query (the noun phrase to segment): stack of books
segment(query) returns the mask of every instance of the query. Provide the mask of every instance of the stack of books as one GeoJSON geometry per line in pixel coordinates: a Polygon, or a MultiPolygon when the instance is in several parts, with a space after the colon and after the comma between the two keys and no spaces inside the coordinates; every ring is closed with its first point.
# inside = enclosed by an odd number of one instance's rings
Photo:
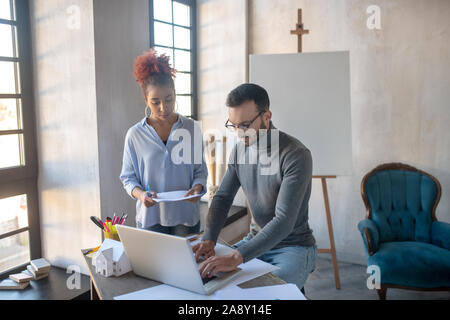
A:
{"type": "Polygon", "coordinates": [[[27,265],[27,270],[22,271],[22,273],[33,277],[33,280],[39,280],[47,277],[49,273],[51,266],[44,258],[33,260],[32,260],[28,266],[27,265]]]}
{"type": "Polygon", "coordinates": [[[39,280],[48,276],[51,266],[45,259],[41,258],[41,259],[32,260],[28,266],[27,265],[27,270],[22,271],[22,273],[14,274],[10,275],[9,278],[4,280],[0,282],[0,289],[11,290],[21,290],[26,288],[31,280],[39,280]]]}
{"type": "Polygon", "coordinates": [[[9,276],[9,279],[6,279],[0,282],[0,289],[11,290],[15,290],[13,289],[20,290],[25,289],[29,284],[30,280],[32,280],[32,277],[24,274],[22,273],[18,273],[20,274],[14,274],[9,276]]]}

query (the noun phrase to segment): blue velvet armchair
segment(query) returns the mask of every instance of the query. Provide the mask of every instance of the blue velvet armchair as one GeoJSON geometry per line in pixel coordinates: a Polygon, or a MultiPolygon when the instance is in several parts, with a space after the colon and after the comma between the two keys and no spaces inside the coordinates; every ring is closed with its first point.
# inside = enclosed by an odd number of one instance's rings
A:
{"type": "Polygon", "coordinates": [[[359,221],[358,227],[363,239],[368,261],[368,266],[375,265],[379,267],[381,287],[377,291],[380,299],[386,299],[387,288],[396,288],[431,291],[450,291],[450,224],[437,221],[435,213],[441,194],[441,187],[439,181],[429,174],[408,165],[397,163],[382,164],[364,176],[361,186],[361,193],[367,212],[366,220],[359,221]]]}

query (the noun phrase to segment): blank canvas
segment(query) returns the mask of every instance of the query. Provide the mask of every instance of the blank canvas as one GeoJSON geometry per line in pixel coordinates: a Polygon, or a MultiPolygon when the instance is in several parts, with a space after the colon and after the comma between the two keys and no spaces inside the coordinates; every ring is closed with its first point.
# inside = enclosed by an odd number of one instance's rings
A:
{"type": "Polygon", "coordinates": [[[270,108],[273,114],[273,124],[279,129],[297,138],[310,149],[313,159],[313,175],[351,175],[352,169],[351,107],[350,100],[350,72],[349,51],[338,52],[254,55],[250,55],[250,82],[260,85],[267,90],[270,100],[270,108]]]}

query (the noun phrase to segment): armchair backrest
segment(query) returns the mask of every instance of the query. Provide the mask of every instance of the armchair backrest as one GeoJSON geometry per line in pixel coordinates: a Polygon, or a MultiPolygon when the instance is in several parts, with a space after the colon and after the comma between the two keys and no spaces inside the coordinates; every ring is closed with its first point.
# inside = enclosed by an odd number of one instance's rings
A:
{"type": "Polygon", "coordinates": [[[402,241],[410,241],[431,242],[431,222],[436,220],[435,211],[441,195],[441,187],[439,181],[429,174],[408,165],[400,163],[388,163],[377,167],[363,177],[361,188],[361,192],[367,211],[367,219],[371,219],[378,227],[381,242],[402,241]]]}

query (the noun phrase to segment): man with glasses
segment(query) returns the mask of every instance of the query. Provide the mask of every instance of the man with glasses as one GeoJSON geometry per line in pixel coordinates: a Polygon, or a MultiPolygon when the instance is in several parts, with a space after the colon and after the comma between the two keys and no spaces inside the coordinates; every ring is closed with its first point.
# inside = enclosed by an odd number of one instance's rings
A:
{"type": "Polygon", "coordinates": [[[312,169],[312,159],[310,151],[297,139],[276,129],[271,121],[272,113],[269,109],[269,98],[265,89],[255,84],[246,83],[239,86],[228,94],[226,102],[229,118],[224,126],[236,132],[239,139],[245,147],[242,156],[236,145],[231,152],[227,170],[219,189],[213,199],[207,218],[205,231],[201,242],[193,247],[197,261],[205,259],[200,266],[201,277],[212,277],[218,272],[232,271],[240,264],[258,258],[279,267],[274,274],[289,283],[294,283],[304,292],[303,287],[310,272],[314,271],[317,252],[317,247],[308,222],[308,204],[311,191],[312,169]],[[234,246],[234,253],[223,257],[215,256],[214,248],[218,237],[237,192],[241,186],[247,198],[252,216],[251,228],[249,234],[234,246]],[[259,159],[255,164],[240,163],[237,158],[245,158],[250,149],[256,147],[259,155],[261,151],[277,155],[278,168],[271,174],[261,174],[263,165],[259,159]],[[272,134],[278,134],[277,145],[272,145],[272,134]]]}

